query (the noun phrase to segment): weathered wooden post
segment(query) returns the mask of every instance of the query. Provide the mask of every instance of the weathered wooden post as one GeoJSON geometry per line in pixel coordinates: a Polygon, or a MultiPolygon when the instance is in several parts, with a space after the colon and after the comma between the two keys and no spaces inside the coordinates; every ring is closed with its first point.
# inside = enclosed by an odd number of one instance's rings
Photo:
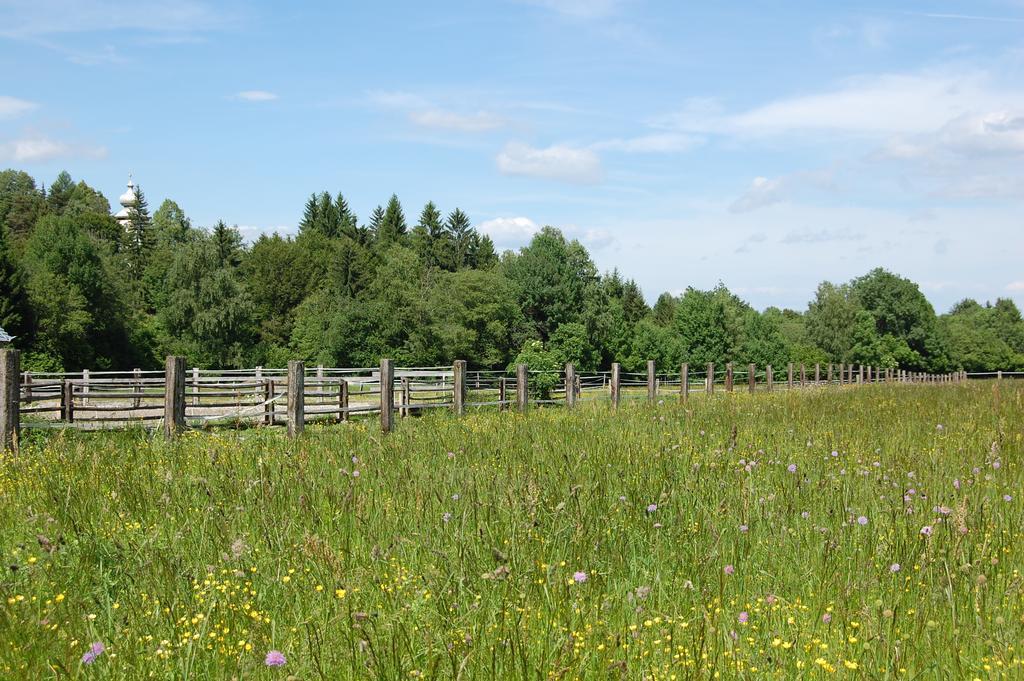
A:
{"type": "Polygon", "coordinates": [[[467,367],[467,362],[464,360],[455,360],[453,367],[453,378],[454,396],[453,403],[454,413],[459,416],[463,415],[465,410],[467,367]]]}
{"type": "Polygon", "coordinates": [[[165,438],[173,439],[185,429],[185,358],[181,356],[167,356],[165,362],[164,430],[165,438]]]}
{"type": "Polygon", "coordinates": [[[806,386],[806,368],[804,363],[800,363],[800,371],[799,378],[800,382],[799,384],[801,388],[806,386]]]}
{"type": "Polygon", "coordinates": [[[380,407],[380,422],[382,433],[390,433],[393,427],[394,391],[394,364],[392,359],[383,358],[381,361],[379,379],[380,407]]]}
{"type": "Polygon", "coordinates": [[[726,362],[725,385],[725,389],[728,393],[733,391],[734,376],[733,369],[733,362],[726,362]]]}
{"type": "Polygon", "coordinates": [[[200,399],[200,371],[198,367],[194,367],[191,369],[192,375],[193,391],[192,402],[193,406],[199,405],[200,399]]]}
{"type": "Polygon", "coordinates": [[[72,380],[63,380],[61,388],[62,392],[61,403],[61,419],[69,424],[74,423],[74,385],[72,380]]]}
{"type": "Polygon", "coordinates": [[[20,352],[15,349],[0,349],[0,452],[9,451],[17,451],[20,434],[20,352]]]}
{"type": "Polygon", "coordinates": [[[576,376],[573,363],[570,362],[565,365],[565,393],[566,407],[571,408],[575,407],[576,399],[576,376]]]}
{"type": "Polygon", "coordinates": [[[287,403],[286,409],[287,431],[288,436],[292,438],[300,436],[304,429],[304,413],[305,371],[304,362],[300,360],[290,360],[288,364],[287,403]]]}
{"type": "Polygon", "coordinates": [[[815,385],[820,384],[820,364],[815,362],[814,375],[814,381],[815,385]]]}
{"type": "Polygon", "coordinates": [[[773,370],[772,366],[770,364],[766,366],[766,388],[768,392],[772,392],[774,383],[773,370]]]}
{"type": "Polygon", "coordinates": [[[349,415],[348,411],[349,407],[349,389],[348,382],[344,379],[340,379],[338,386],[338,406],[339,412],[337,420],[339,423],[344,422],[349,420],[349,415]]]}
{"type": "Polygon", "coordinates": [[[655,361],[651,360],[647,360],[647,397],[649,402],[655,402],[657,395],[656,374],[655,361]]]}
{"type": "Polygon", "coordinates": [[[22,372],[21,379],[21,385],[20,390],[24,392],[27,404],[31,405],[33,395],[32,380],[32,375],[30,371],[22,372]]]}
{"type": "Polygon", "coordinates": [[[680,400],[684,403],[688,401],[689,391],[688,363],[684,363],[681,365],[680,378],[680,400]]]}
{"type": "Polygon", "coordinates": [[[714,393],[715,374],[715,366],[713,362],[708,362],[706,368],[705,392],[710,395],[714,393]]]}
{"type": "Polygon", "coordinates": [[[266,380],[264,384],[264,400],[265,404],[264,413],[264,424],[270,426],[275,425],[276,415],[275,403],[272,401],[275,397],[275,382],[272,378],[266,380]]]}
{"type": "Polygon", "coordinates": [[[316,368],[316,378],[317,388],[315,392],[319,394],[317,399],[317,403],[322,404],[325,402],[324,391],[324,369],[323,365],[318,365],[316,368]]]}
{"type": "Polygon", "coordinates": [[[82,386],[83,404],[88,404],[88,397],[90,393],[89,383],[90,373],[88,369],[82,369],[82,386]]]}
{"type": "Polygon", "coordinates": [[[620,363],[617,362],[612,364],[611,368],[610,389],[611,405],[616,410],[619,406],[621,397],[620,393],[621,385],[620,381],[621,367],[620,363]]]}
{"type": "Polygon", "coordinates": [[[866,369],[866,380],[869,384],[873,382],[873,368],[870,364],[866,369]]]}
{"type": "Polygon", "coordinates": [[[794,384],[794,364],[789,362],[788,367],[787,388],[791,390],[794,384]]]}
{"type": "Polygon", "coordinates": [[[827,367],[827,373],[826,384],[831,385],[833,378],[833,364],[829,363],[827,367]]]}
{"type": "Polygon", "coordinates": [[[517,364],[517,373],[516,386],[517,392],[516,396],[517,400],[517,408],[520,413],[525,413],[528,403],[528,368],[526,364],[517,364]]]}
{"type": "Polygon", "coordinates": [[[408,417],[411,412],[410,408],[412,395],[411,390],[411,382],[409,376],[403,376],[400,380],[400,393],[399,400],[400,404],[399,413],[400,417],[408,417]]]}
{"type": "Polygon", "coordinates": [[[499,378],[498,389],[498,407],[499,411],[503,411],[507,409],[507,378],[503,376],[499,378]]]}
{"type": "Polygon", "coordinates": [[[862,364],[858,365],[858,369],[857,384],[863,384],[864,380],[864,367],[862,364]]]}
{"type": "Polygon", "coordinates": [[[756,366],[753,362],[748,365],[748,384],[750,393],[754,393],[756,390],[756,366]]]}
{"type": "Polygon", "coordinates": [[[1002,380],[1003,376],[1002,374],[1003,374],[1002,370],[998,370],[997,373],[997,380],[1002,380]]]}
{"type": "Polygon", "coordinates": [[[142,382],[141,371],[138,367],[133,370],[133,393],[135,396],[133,399],[133,408],[140,408],[142,397],[142,382]]]}

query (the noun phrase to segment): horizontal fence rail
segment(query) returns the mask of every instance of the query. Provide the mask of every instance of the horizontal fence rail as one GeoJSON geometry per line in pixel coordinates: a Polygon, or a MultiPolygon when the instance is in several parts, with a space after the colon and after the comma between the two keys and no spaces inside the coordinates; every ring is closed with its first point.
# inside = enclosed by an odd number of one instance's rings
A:
{"type": "Polygon", "coordinates": [[[137,426],[161,428],[170,439],[186,428],[210,425],[285,426],[292,437],[301,434],[306,423],[342,423],[356,418],[377,417],[384,432],[392,430],[395,420],[441,409],[460,415],[471,409],[490,408],[525,412],[529,407],[558,404],[571,408],[583,402],[606,401],[615,409],[625,401],[688,400],[699,394],[754,392],[882,383],[958,383],[971,379],[1024,379],[1024,372],[959,372],[936,374],[849,364],[789,364],[781,368],[743,364],[690,366],[684,363],[674,371],[658,371],[654,361],[647,362],[646,371],[626,372],[616,362],[609,371],[580,374],[571,363],[558,370],[532,370],[521,364],[511,371],[469,370],[461,359],[449,366],[397,367],[387,358],[373,368],[309,367],[297,360],[286,367],[222,370],[187,368],[183,357],[168,357],[164,371],[85,371],[70,373],[20,372],[18,350],[0,348],[0,450],[16,448],[20,429],[53,428],[103,429],[137,426]]]}

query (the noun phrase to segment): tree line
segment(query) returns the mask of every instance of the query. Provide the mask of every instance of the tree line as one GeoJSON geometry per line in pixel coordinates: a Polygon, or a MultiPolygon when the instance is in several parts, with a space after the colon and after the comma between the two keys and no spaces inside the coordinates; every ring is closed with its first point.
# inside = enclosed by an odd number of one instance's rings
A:
{"type": "Polygon", "coordinates": [[[362,224],[341,193],[315,192],[306,203],[296,236],[264,235],[247,245],[238,230],[221,221],[207,229],[195,227],[178,204],[168,198],[151,214],[141,187],[125,227],[110,215],[110,204],[100,192],[64,172],[47,188],[22,171],[0,170],[0,326],[15,336],[26,369],[40,371],[158,367],[166,354],[184,354],[194,366],[223,368],[284,365],[289,358],[331,366],[373,366],[385,355],[404,366],[442,365],[462,357],[474,368],[502,369],[522,360],[539,369],[573,361],[582,371],[602,369],[619,360],[627,371],[641,371],[649,358],[664,366],[728,362],[768,364],[845,362],[932,372],[1024,369],[1024,322],[1013,300],[961,301],[939,316],[914,282],[880,268],[845,283],[821,282],[806,310],[755,309],[720,284],[712,290],[687,289],[680,295],[664,293],[649,307],[638,285],[615,271],[600,273],[582,244],[547,226],[523,248],[498,254],[489,236],[479,233],[459,207],[447,213],[428,202],[413,223],[394,194],[362,224]]]}

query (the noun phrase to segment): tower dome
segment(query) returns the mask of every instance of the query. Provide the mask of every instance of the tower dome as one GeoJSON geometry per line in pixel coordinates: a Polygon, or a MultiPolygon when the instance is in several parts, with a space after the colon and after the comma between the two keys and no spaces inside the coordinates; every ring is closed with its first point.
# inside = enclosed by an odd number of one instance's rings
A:
{"type": "Polygon", "coordinates": [[[119,197],[119,202],[122,207],[114,216],[122,226],[127,226],[130,221],[130,212],[132,208],[136,207],[137,203],[137,198],[135,192],[135,187],[130,174],[126,192],[119,197]]]}

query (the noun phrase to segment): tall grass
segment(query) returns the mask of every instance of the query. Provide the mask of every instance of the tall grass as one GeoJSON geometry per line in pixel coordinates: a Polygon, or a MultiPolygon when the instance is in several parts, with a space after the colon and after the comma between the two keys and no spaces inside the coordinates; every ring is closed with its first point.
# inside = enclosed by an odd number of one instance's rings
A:
{"type": "Polygon", "coordinates": [[[627,406],[613,415],[605,405],[452,418],[444,413],[401,422],[391,436],[381,437],[371,423],[315,427],[292,443],[277,429],[191,433],[169,445],[142,432],[42,435],[0,465],[0,544],[5,560],[0,585],[0,678],[384,679],[803,678],[833,675],[885,679],[1020,678],[1024,626],[1021,469],[1024,388],[989,383],[964,386],[885,386],[692,399],[689,405],[627,406]],[[270,650],[284,654],[283,667],[265,665],[270,650]],[[82,658],[97,641],[106,649],[82,658]]]}

